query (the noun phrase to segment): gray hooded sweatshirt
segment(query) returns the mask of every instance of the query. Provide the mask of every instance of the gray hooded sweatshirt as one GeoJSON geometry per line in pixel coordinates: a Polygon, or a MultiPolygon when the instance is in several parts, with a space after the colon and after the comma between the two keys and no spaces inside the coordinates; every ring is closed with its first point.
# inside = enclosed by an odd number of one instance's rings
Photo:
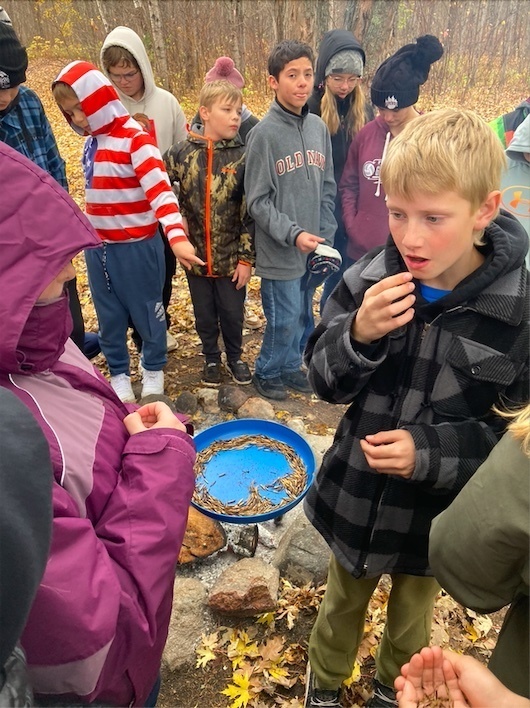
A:
{"type": "Polygon", "coordinates": [[[330,136],[326,126],[318,116],[309,113],[306,105],[300,117],[284,108],[275,100],[265,116],[252,130],[247,137],[245,183],[248,212],[255,221],[256,275],[273,280],[289,280],[301,277],[306,271],[307,254],[302,253],[295,245],[296,238],[303,230],[322,237],[332,247],[336,228],[334,205],[336,190],[334,178],[330,136]]]}
{"type": "MultiPolygon", "coordinates": [[[[507,166],[501,181],[501,207],[515,216],[525,229],[530,239],[530,162],[525,157],[525,153],[530,160],[530,115],[528,115],[515,131],[513,138],[505,152],[507,159],[507,166]]],[[[530,270],[530,251],[526,257],[527,266],[530,270]]]]}

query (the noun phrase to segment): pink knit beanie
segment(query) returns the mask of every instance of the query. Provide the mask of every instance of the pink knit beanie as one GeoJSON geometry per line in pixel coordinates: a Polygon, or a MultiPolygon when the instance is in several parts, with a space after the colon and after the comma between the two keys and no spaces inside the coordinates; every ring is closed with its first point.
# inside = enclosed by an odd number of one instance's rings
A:
{"type": "Polygon", "coordinates": [[[234,62],[230,57],[222,56],[217,59],[214,65],[207,73],[205,77],[205,83],[209,83],[218,80],[225,80],[231,83],[237,88],[242,89],[244,86],[244,78],[236,68],[234,62]]]}

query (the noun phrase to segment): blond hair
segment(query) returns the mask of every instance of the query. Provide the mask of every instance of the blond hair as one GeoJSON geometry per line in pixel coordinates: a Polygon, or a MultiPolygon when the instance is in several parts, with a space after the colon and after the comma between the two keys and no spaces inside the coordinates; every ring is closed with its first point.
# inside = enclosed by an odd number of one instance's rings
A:
{"type": "Polygon", "coordinates": [[[57,82],[52,85],[52,92],[55,100],[59,105],[61,101],[71,99],[73,98],[78,100],[78,96],[74,90],[70,85],[60,81],[57,82]]]}
{"type": "Polygon", "coordinates": [[[515,439],[521,443],[521,447],[525,455],[530,457],[530,403],[521,409],[508,411],[504,410],[500,410],[494,406],[493,410],[499,415],[504,418],[511,421],[507,426],[507,429],[515,439]]]}
{"type": "Polygon", "coordinates": [[[242,102],[242,91],[226,80],[217,80],[204,84],[200,92],[199,99],[199,107],[203,106],[210,109],[215,102],[223,99],[230,103],[242,102]]]}
{"type": "MultiPolygon", "coordinates": [[[[351,102],[346,117],[346,127],[350,138],[353,139],[357,133],[366,124],[365,106],[366,100],[361,88],[358,84],[353,90],[351,96],[351,102]]],[[[325,83],[325,90],[321,102],[321,117],[328,128],[331,135],[335,135],[338,131],[340,126],[340,117],[338,113],[336,97],[325,83]]]]}
{"type": "Polygon", "coordinates": [[[492,191],[499,190],[502,173],[506,165],[502,145],[489,126],[473,111],[447,108],[421,115],[406,125],[399,135],[391,141],[381,168],[381,180],[386,193],[410,200],[418,193],[437,194],[443,191],[451,191],[470,202],[472,212],[478,209],[492,191]]]}

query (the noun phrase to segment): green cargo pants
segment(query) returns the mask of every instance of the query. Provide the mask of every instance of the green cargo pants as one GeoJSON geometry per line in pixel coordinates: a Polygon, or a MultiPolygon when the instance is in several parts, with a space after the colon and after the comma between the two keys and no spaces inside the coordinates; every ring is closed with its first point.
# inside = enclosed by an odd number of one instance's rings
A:
{"type": "MultiPolygon", "coordinates": [[[[309,660],[319,688],[332,690],[339,688],[343,681],[350,677],[360,644],[363,638],[366,613],[370,599],[379,582],[380,577],[356,579],[344,570],[332,554],[329,567],[327,588],[309,641],[309,660]]],[[[387,606],[387,619],[381,643],[376,654],[377,680],[392,688],[394,680],[400,673],[401,666],[408,661],[413,654],[430,643],[431,627],[434,602],[441,587],[434,578],[400,574],[392,576],[392,587],[387,606]]]]}

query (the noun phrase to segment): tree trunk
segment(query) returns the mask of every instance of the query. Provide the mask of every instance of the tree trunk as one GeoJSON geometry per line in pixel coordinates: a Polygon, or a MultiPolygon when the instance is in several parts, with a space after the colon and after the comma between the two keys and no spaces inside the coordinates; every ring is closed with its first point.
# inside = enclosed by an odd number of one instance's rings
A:
{"type": "Polygon", "coordinates": [[[343,24],[344,28],[349,29],[353,26],[354,19],[357,0],[347,0],[344,12],[344,17],[343,24]]]}
{"type": "Polygon", "coordinates": [[[159,0],[147,0],[147,4],[153,39],[153,46],[155,54],[155,61],[163,86],[168,89],[171,89],[168,66],[166,49],[162,26],[162,18],[159,0]]]}
{"type": "Polygon", "coordinates": [[[370,25],[374,9],[374,0],[359,0],[357,4],[353,25],[351,31],[361,44],[364,44],[367,31],[370,25]]]}
{"type": "Polygon", "coordinates": [[[317,47],[319,45],[323,35],[330,29],[330,5],[329,0],[317,0],[316,9],[316,15],[315,32],[314,43],[317,47]]]}
{"type": "Polygon", "coordinates": [[[107,19],[104,9],[104,5],[103,0],[96,0],[96,5],[106,34],[110,33],[110,25],[107,19]]]}
{"type": "Polygon", "coordinates": [[[286,38],[286,22],[288,14],[288,7],[287,7],[289,0],[274,0],[274,11],[273,18],[274,22],[275,44],[277,44],[282,40],[286,38]]]}
{"type": "Polygon", "coordinates": [[[244,23],[243,0],[229,0],[230,6],[230,28],[232,53],[231,56],[237,68],[244,77],[245,73],[245,46],[244,23]]]}

